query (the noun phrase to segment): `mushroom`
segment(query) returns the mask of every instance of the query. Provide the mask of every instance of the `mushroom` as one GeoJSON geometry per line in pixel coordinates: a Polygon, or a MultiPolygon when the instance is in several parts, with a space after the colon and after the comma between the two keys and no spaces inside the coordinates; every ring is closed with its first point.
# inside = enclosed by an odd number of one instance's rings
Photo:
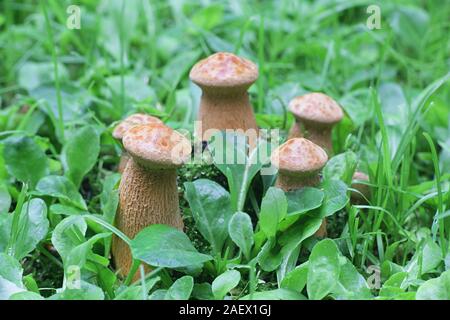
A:
{"type": "Polygon", "coordinates": [[[370,189],[368,185],[357,181],[362,181],[369,182],[369,176],[364,173],[357,171],[353,174],[352,180],[358,180],[352,183],[351,187],[357,191],[351,191],[351,199],[353,203],[365,203],[370,196],[370,189]]]}
{"type": "Polygon", "coordinates": [[[332,127],[342,119],[344,114],[337,102],[330,97],[322,93],[311,93],[297,97],[290,101],[289,105],[289,109],[293,114],[296,119],[295,125],[291,128],[288,138],[304,137],[323,148],[329,156],[333,153],[332,146],[331,133],[332,127]]]}
{"type": "Polygon", "coordinates": [[[258,76],[258,68],[254,63],[248,60],[237,56],[231,53],[221,52],[212,55],[194,65],[190,72],[190,79],[202,89],[202,95],[199,110],[198,119],[202,127],[196,129],[196,136],[201,137],[202,141],[208,141],[213,134],[218,131],[222,131],[227,129],[242,130],[247,134],[251,144],[256,138],[258,131],[253,111],[248,96],[247,90],[256,80],[258,76]]]}
{"type": "MultiPolygon", "coordinates": [[[[328,157],[325,151],[319,146],[304,138],[294,138],[287,141],[274,150],[271,156],[271,161],[274,166],[278,168],[278,176],[276,182],[276,186],[287,192],[309,186],[317,186],[320,182],[320,171],[328,161],[328,157]]],[[[324,219],[320,229],[316,232],[316,236],[322,237],[326,236],[326,220],[324,219]]]]}
{"type": "MultiPolygon", "coordinates": [[[[163,122],[159,119],[155,117],[148,115],[140,113],[136,113],[129,116],[119,123],[114,129],[112,134],[114,138],[121,142],[126,132],[133,127],[139,125],[145,124],[158,123],[162,124],[163,122]]],[[[118,172],[122,173],[123,172],[128,161],[130,157],[129,156],[125,149],[122,153],[120,161],[118,168],[118,172]]]]}
{"type": "MultiPolygon", "coordinates": [[[[191,152],[191,145],[189,140],[179,133],[163,124],[155,123],[136,126],[126,131],[123,141],[124,146],[130,156],[129,160],[123,173],[119,188],[119,206],[116,218],[116,226],[131,239],[144,228],[152,224],[167,224],[182,230],[184,225],[180,214],[177,184],[177,174],[176,169],[189,160],[191,152]]],[[[116,236],[113,240],[112,250],[117,269],[124,275],[128,273],[132,264],[132,258],[128,246],[116,236]]]]}

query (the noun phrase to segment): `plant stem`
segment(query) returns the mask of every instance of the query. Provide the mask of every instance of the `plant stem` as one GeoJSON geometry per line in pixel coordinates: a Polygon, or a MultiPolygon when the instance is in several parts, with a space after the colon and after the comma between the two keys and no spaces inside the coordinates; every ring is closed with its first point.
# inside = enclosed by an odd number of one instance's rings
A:
{"type": "Polygon", "coordinates": [[[48,14],[45,0],[41,0],[41,4],[45,19],[48,39],[50,43],[52,58],[54,75],[54,79],[56,92],[57,104],[59,121],[58,122],[58,137],[61,143],[65,142],[64,124],[62,107],[62,103],[60,83],[58,67],[58,59],[56,50],[54,42],[53,33],[50,20],[48,14]]]}

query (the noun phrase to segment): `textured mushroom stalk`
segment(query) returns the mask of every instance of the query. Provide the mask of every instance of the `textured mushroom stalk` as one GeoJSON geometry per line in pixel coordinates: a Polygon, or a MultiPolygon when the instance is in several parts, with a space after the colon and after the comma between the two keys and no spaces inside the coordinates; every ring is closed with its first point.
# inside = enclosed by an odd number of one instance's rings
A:
{"type": "Polygon", "coordinates": [[[190,73],[190,79],[202,88],[202,94],[198,117],[201,122],[201,131],[195,133],[204,141],[208,141],[211,136],[214,132],[213,130],[239,129],[246,131],[250,129],[257,133],[258,130],[252,107],[249,100],[247,90],[256,80],[258,76],[258,71],[257,67],[253,62],[230,53],[220,52],[198,62],[192,69],[190,73]]]}
{"type": "MultiPolygon", "coordinates": [[[[351,194],[351,199],[352,203],[357,204],[367,203],[367,200],[365,200],[370,198],[370,189],[368,185],[362,183],[356,182],[355,182],[350,186],[354,189],[358,191],[352,191],[351,194]]],[[[353,176],[351,180],[356,180],[369,182],[369,178],[366,174],[356,171],[353,176]]]]}
{"type": "MultiPolygon", "coordinates": [[[[180,213],[177,186],[177,176],[176,169],[190,158],[191,147],[189,141],[177,132],[161,124],[135,126],[127,131],[123,139],[124,145],[131,157],[123,173],[119,189],[120,199],[118,212],[116,216],[116,227],[130,238],[134,238],[139,231],[152,224],[166,224],[183,230],[183,222],[180,213]]],[[[116,266],[122,275],[127,275],[132,265],[132,257],[129,248],[121,239],[114,236],[112,250],[116,266]]]]}
{"type": "MultiPolygon", "coordinates": [[[[163,124],[161,120],[155,117],[148,115],[140,113],[135,114],[131,115],[119,123],[114,129],[113,133],[113,137],[121,142],[126,132],[133,127],[139,125],[156,123],[163,124]]],[[[130,157],[125,149],[121,156],[118,168],[118,172],[122,174],[125,169],[126,165],[130,157]]]]}
{"type": "MultiPolygon", "coordinates": [[[[271,160],[272,164],[278,168],[278,174],[276,186],[287,192],[303,188],[308,186],[313,187],[317,186],[320,182],[320,171],[325,165],[328,160],[326,152],[320,147],[307,139],[301,138],[294,138],[287,141],[272,152],[271,160]]],[[[324,219],[320,229],[314,234],[318,237],[326,237],[326,220],[324,219]]]]}
{"type": "Polygon", "coordinates": [[[332,155],[333,151],[332,147],[331,132],[334,125],[343,119],[343,112],[340,106],[333,99],[326,95],[321,93],[311,93],[293,99],[289,104],[289,108],[296,119],[296,121],[290,131],[288,138],[304,137],[313,142],[324,149],[328,155],[332,155]]]}

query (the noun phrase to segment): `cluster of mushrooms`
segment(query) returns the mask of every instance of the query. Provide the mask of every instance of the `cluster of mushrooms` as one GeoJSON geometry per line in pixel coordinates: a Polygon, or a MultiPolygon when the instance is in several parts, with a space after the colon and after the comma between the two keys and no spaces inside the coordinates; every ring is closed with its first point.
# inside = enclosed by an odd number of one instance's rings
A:
{"type": "MultiPolygon", "coordinates": [[[[177,168],[190,160],[192,148],[190,140],[167,126],[160,119],[144,114],[134,114],[122,121],[113,131],[113,137],[121,142],[124,149],[119,166],[122,177],[119,188],[119,206],[115,222],[117,227],[131,239],[144,228],[152,224],[167,224],[182,230],[184,226],[180,212],[177,188],[177,168]]],[[[307,186],[317,186],[320,182],[320,172],[332,154],[331,130],[333,126],[341,120],[344,114],[341,108],[333,99],[322,93],[310,93],[293,99],[289,104],[289,108],[296,120],[289,133],[288,140],[273,151],[271,156],[272,164],[279,169],[276,186],[286,191],[296,190],[307,186]]],[[[190,79],[202,89],[198,119],[202,126],[196,134],[204,141],[208,141],[213,131],[231,129],[245,132],[250,129],[259,132],[247,90],[258,78],[258,68],[253,62],[230,53],[219,52],[197,63],[190,72],[190,79]]],[[[132,265],[132,256],[128,247],[121,239],[114,237],[112,251],[116,267],[122,275],[127,275],[132,265]]],[[[315,236],[322,237],[326,236],[326,224],[325,219],[315,236]]],[[[367,176],[358,172],[354,178],[361,180],[368,180],[367,176]]]]}

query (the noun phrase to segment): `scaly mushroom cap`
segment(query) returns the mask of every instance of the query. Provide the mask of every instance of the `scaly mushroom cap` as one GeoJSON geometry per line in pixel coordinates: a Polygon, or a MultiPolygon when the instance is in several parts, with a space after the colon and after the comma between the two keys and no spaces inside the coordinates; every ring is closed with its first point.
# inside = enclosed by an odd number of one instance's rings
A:
{"type": "Polygon", "coordinates": [[[189,140],[179,133],[163,124],[153,123],[154,124],[139,125],[132,128],[125,133],[123,140],[124,147],[133,158],[137,162],[145,167],[153,169],[175,168],[180,166],[189,160],[192,148],[189,140]]]}
{"type": "Polygon", "coordinates": [[[209,87],[229,87],[250,85],[255,82],[258,76],[258,69],[256,65],[249,60],[237,56],[231,53],[224,52],[220,52],[212,55],[194,65],[190,72],[190,78],[192,81],[200,86],[209,87]]]}
{"type": "Polygon", "coordinates": [[[326,125],[331,125],[340,121],[344,115],[342,110],[338,103],[330,97],[322,93],[311,93],[297,97],[290,101],[289,105],[289,109],[297,119],[326,125]]]}
{"type": "Polygon", "coordinates": [[[328,159],[326,152],[320,147],[308,140],[303,138],[294,138],[287,141],[274,150],[271,157],[272,164],[278,168],[281,173],[288,175],[306,175],[316,173],[325,166],[328,159]]]}
{"type": "Polygon", "coordinates": [[[148,115],[140,113],[136,113],[127,117],[116,126],[112,134],[114,138],[118,140],[122,140],[126,132],[132,128],[133,127],[139,125],[155,123],[159,123],[162,124],[163,122],[158,118],[148,115]]]}
{"type": "Polygon", "coordinates": [[[362,172],[356,171],[355,172],[353,176],[353,180],[369,181],[369,176],[366,174],[362,172]]]}

